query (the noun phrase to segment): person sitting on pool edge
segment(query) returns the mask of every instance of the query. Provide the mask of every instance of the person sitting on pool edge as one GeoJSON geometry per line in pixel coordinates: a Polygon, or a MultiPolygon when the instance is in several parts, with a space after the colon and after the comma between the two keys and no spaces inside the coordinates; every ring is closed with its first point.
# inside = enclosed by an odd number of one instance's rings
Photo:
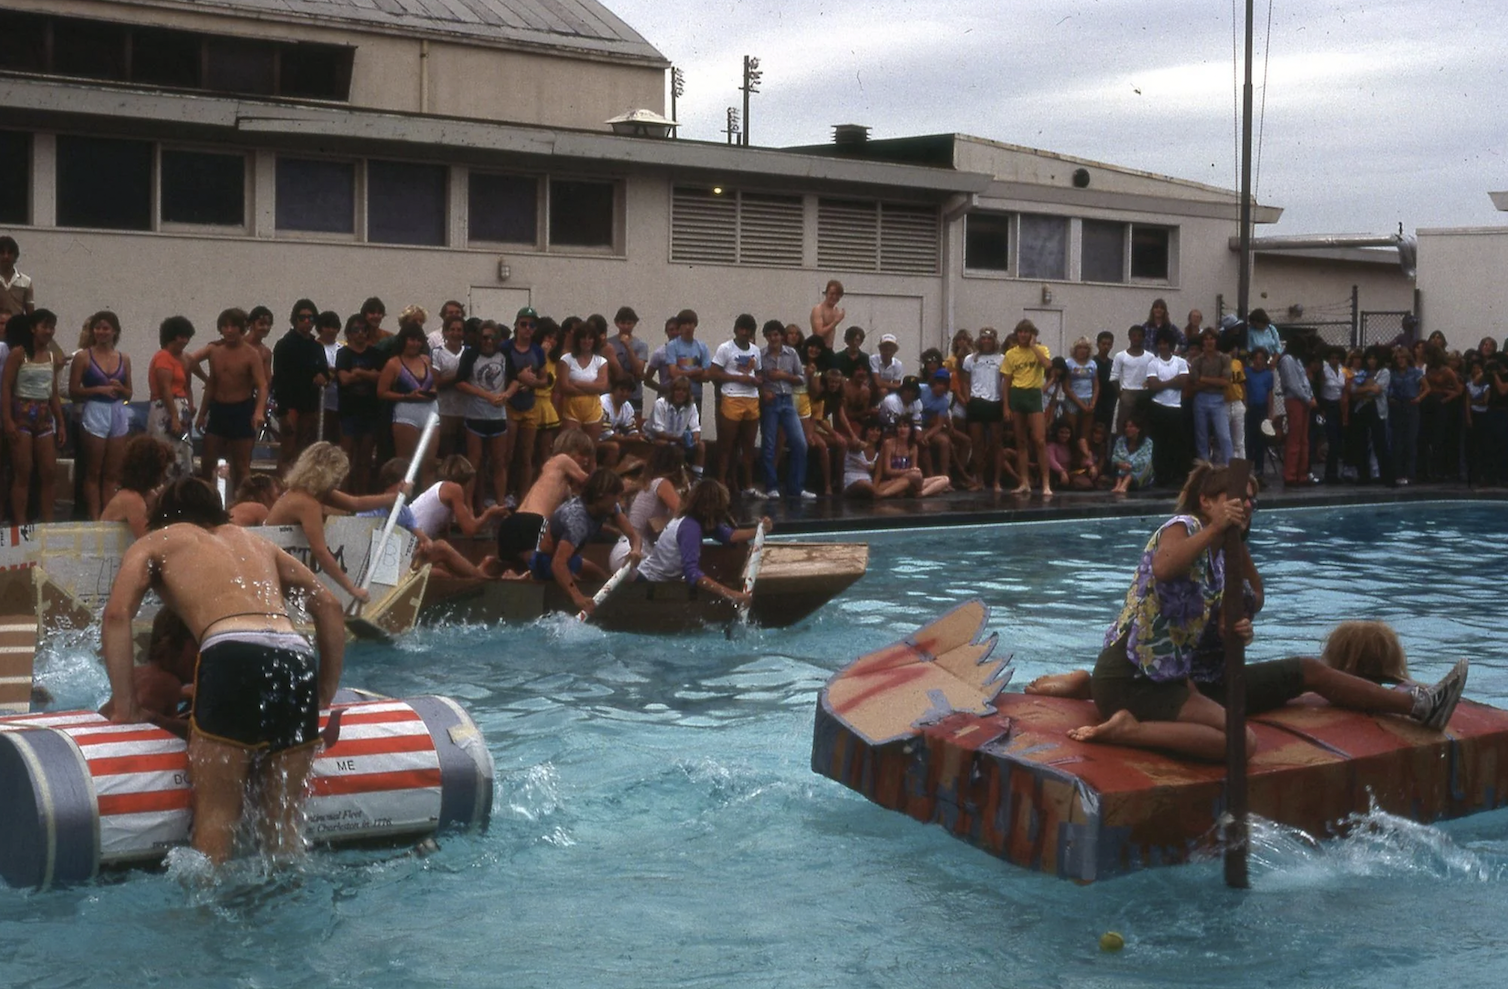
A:
{"type": "Polygon", "coordinates": [[[587,478],[580,495],[567,500],[553,512],[530,561],[530,570],[535,579],[544,582],[553,581],[567,593],[578,610],[589,615],[595,608],[594,601],[579,590],[576,579],[582,573],[600,582],[609,576],[599,567],[581,556],[581,548],[601,531],[604,524],[610,521],[630,542],[628,562],[638,564],[642,559],[642,547],[638,535],[618,504],[625,488],[622,478],[610,468],[599,468],[587,478]]]}
{"type": "MultiPolygon", "coordinates": [[[[715,479],[703,479],[693,488],[683,509],[665,528],[638,570],[637,579],[658,582],[682,580],[698,590],[709,591],[732,602],[736,606],[746,606],[752,598],[750,593],[723,585],[701,570],[700,565],[703,539],[711,537],[724,545],[750,542],[755,536],[757,527],[735,529],[727,523],[730,495],[726,487],[715,479]]],[[[773,529],[773,522],[767,517],[760,519],[766,533],[773,529]]]]}
{"type": "MultiPolygon", "coordinates": [[[[1073,740],[1156,749],[1212,761],[1223,759],[1226,750],[1223,668],[1202,645],[1211,622],[1218,622],[1225,584],[1224,535],[1229,526],[1245,524],[1247,501],[1228,498],[1228,468],[1202,465],[1191,473],[1179,499],[1178,514],[1159,527],[1147,544],[1120,617],[1106,633],[1106,643],[1091,677],[1091,694],[1104,721],[1069,731],[1073,740]]],[[[1461,696],[1469,668],[1464,658],[1437,685],[1397,691],[1327,667],[1315,659],[1291,658],[1248,667],[1247,714],[1271,710],[1310,690],[1336,706],[1368,712],[1406,714],[1434,730],[1443,729],[1461,696]]],[[[1236,624],[1236,632],[1249,642],[1253,633],[1249,617],[1236,624]]],[[[1248,755],[1256,750],[1256,737],[1248,728],[1248,755]]]]}

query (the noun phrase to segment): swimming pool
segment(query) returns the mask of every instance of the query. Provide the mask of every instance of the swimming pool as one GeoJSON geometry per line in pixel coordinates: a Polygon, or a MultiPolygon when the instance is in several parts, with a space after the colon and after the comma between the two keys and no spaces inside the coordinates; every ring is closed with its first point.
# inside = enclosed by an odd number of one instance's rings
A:
{"type": "MultiPolygon", "coordinates": [[[[901,636],[947,605],[977,595],[993,606],[991,625],[1015,657],[1014,690],[1036,674],[1091,662],[1155,518],[873,533],[870,574],[812,621],[730,642],[717,633],[669,640],[611,634],[554,620],[519,628],[424,628],[395,650],[360,645],[349,652],[347,682],[398,696],[437,691],[462,699],[484,731],[499,768],[498,802],[487,834],[445,837],[427,858],[386,851],[316,852],[301,869],[268,880],[244,862],[219,887],[191,892],[170,873],[124,872],[82,888],[36,893],[0,889],[0,984],[7,986],[399,987],[896,986],[945,985],[1499,986],[1508,956],[1508,811],[1427,828],[1375,814],[1347,838],[1319,845],[1275,827],[1258,828],[1250,893],[1225,891],[1218,862],[1157,870],[1084,888],[1011,867],[932,828],[877,807],[808,769],[813,706],[820,683],[855,655],[901,636]],[[1108,929],[1127,936],[1124,952],[1102,955],[1096,941],[1108,929]]],[[[1396,624],[1420,679],[1441,675],[1456,655],[1473,656],[1470,697],[1508,706],[1508,664],[1501,658],[1497,561],[1508,557],[1499,505],[1417,505],[1262,513],[1251,545],[1269,590],[1251,659],[1311,651],[1336,616],[1381,617],[1396,624]]],[[[47,654],[40,675],[65,707],[96,704],[106,680],[81,648],[47,654]]]]}

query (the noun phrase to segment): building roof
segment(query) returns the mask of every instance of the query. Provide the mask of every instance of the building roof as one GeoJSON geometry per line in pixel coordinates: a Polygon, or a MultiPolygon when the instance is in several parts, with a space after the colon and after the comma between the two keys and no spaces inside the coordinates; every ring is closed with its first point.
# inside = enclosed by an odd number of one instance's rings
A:
{"type": "Polygon", "coordinates": [[[129,0],[136,5],[223,11],[227,13],[305,24],[312,23],[513,47],[567,48],[598,54],[669,65],[665,57],[635,30],[596,0],[129,0]]]}

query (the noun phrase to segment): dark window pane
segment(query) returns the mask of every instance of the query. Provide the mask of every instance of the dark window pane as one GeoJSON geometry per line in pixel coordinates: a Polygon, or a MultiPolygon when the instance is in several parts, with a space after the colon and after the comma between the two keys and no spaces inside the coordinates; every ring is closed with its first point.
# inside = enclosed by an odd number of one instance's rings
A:
{"type": "Polygon", "coordinates": [[[100,79],[121,80],[126,79],[125,62],[125,46],[126,30],[124,25],[56,17],[53,21],[53,42],[52,71],[57,74],[100,79]]]}
{"type": "Polygon", "coordinates": [[[1084,220],[1082,226],[1081,280],[1096,282],[1123,282],[1125,278],[1125,225],[1111,222],[1084,220]]]}
{"type": "Polygon", "coordinates": [[[443,166],[377,161],[369,161],[367,174],[368,194],[368,240],[372,242],[440,246],[446,243],[447,211],[447,169],[443,166]]]}
{"type": "Polygon", "coordinates": [[[161,155],[161,209],[163,222],[232,226],[245,226],[245,155],[166,150],[161,155]]]}
{"type": "Polygon", "coordinates": [[[1023,214],[1020,219],[1018,273],[1021,278],[1066,279],[1066,262],[1068,242],[1068,220],[1063,217],[1023,214]]]}
{"type": "Polygon", "coordinates": [[[143,230],[151,229],[152,146],[149,142],[59,135],[57,139],[57,221],[59,226],[143,230]]]}
{"type": "Polygon", "coordinates": [[[327,233],[354,233],[354,165],[347,162],[285,158],[278,158],[276,184],[276,224],[279,229],[327,233]]]}
{"type": "Polygon", "coordinates": [[[22,225],[30,223],[30,210],[29,191],[31,187],[31,136],[27,133],[7,131],[0,131],[0,224],[13,225],[22,225]]]}
{"type": "Polygon", "coordinates": [[[285,45],[280,51],[279,95],[302,99],[348,100],[353,50],[334,46],[307,44],[285,45]]]}
{"type": "Polygon", "coordinates": [[[1170,276],[1170,248],[1171,228],[1133,225],[1131,240],[1131,274],[1132,278],[1166,281],[1170,276]]]}
{"type": "Polygon", "coordinates": [[[270,95],[275,92],[274,49],[272,45],[260,42],[226,38],[209,40],[208,47],[206,88],[217,91],[243,94],[270,95]]]}
{"type": "Polygon", "coordinates": [[[5,11],[0,11],[0,63],[0,69],[24,72],[41,72],[46,70],[45,20],[42,16],[5,11]]]}
{"type": "Polygon", "coordinates": [[[200,83],[201,39],[197,36],[186,32],[167,30],[138,29],[133,32],[132,63],[132,77],[134,81],[176,88],[197,88],[200,83]]]}
{"type": "Polygon", "coordinates": [[[469,240],[511,243],[536,244],[538,237],[538,179],[532,177],[486,174],[472,172],[469,179],[468,216],[469,214],[469,240]]]}
{"type": "Polygon", "coordinates": [[[614,247],[614,186],[610,183],[579,181],[551,180],[549,240],[552,246],[567,246],[609,248],[614,247]]]}
{"type": "Polygon", "coordinates": [[[1008,270],[1008,255],[1010,218],[1007,214],[985,213],[972,213],[967,215],[965,229],[965,267],[971,269],[1004,272],[1008,270]]]}

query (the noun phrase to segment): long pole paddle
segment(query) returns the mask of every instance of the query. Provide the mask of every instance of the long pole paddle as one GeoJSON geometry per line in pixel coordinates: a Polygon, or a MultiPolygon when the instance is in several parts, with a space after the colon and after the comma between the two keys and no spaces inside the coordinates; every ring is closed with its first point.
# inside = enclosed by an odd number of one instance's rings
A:
{"type": "MultiPolygon", "coordinates": [[[[613,573],[592,598],[593,610],[600,606],[627,577],[633,568],[632,562],[623,564],[615,573],[613,573]]],[[[578,621],[585,622],[589,617],[588,611],[582,609],[577,616],[578,621]]]]}
{"type": "MultiPolygon", "coordinates": [[[[1248,889],[1248,822],[1244,655],[1244,641],[1236,634],[1235,626],[1245,615],[1244,591],[1247,553],[1240,528],[1230,527],[1224,533],[1224,586],[1221,621],[1225,658],[1225,690],[1227,757],[1226,809],[1228,818],[1224,856],[1224,876],[1226,885],[1232,888],[1248,889]]],[[[1248,460],[1230,460],[1228,498],[1246,499],[1251,465],[1248,460]]]]}
{"type": "MultiPolygon", "coordinates": [[[[381,533],[375,553],[368,561],[359,588],[365,591],[369,588],[376,566],[382,558],[400,513],[407,500],[405,493],[400,489],[381,533]]],[[[404,477],[405,486],[411,489],[430,443],[441,421],[437,411],[432,411],[426,422],[404,477]]],[[[353,616],[360,616],[361,602],[357,598],[353,603],[353,616]]]]}
{"type": "Polygon", "coordinates": [[[757,526],[754,536],[750,542],[750,550],[744,566],[742,585],[743,592],[750,596],[748,602],[738,605],[734,621],[729,627],[729,637],[733,635],[736,629],[744,629],[748,626],[752,604],[752,595],[761,564],[765,533],[765,524],[761,521],[757,526]]]}

